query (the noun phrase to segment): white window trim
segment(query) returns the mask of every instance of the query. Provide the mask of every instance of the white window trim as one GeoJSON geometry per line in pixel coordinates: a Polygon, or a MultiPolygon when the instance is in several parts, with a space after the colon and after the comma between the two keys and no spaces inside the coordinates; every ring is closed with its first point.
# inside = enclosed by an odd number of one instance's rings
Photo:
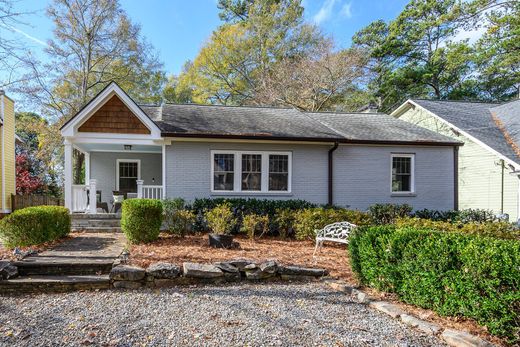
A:
{"type": "Polygon", "coordinates": [[[288,151],[247,151],[225,150],[210,150],[210,192],[216,194],[223,194],[258,195],[263,195],[292,194],[292,152],[288,151]],[[258,154],[262,156],[261,186],[261,190],[255,191],[241,191],[242,181],[241,182],[242,173],[242,154],[258,154]],[[214,190],[214,154],[234,154],[234,190],[214,190]],[[288,189],[284,191],[274,191],[268,190],[269,180],[269,155],[288,155],[288,189]]]}
{"type": "Polygon", "coordinates": [[[122,162],[137,163],[138,165],[138,180],[141,180],[141,160],[139,159],[117,159],[116,162],[116,191],[119,191],[120,178],[119,165],[122,162]]]}
{"type": "Polygon", "coordinates": [[[390,193],[393,195],[408,195],[415,194],[415,153],[392,153],[390,163],[390,193]],[[410,167],[411,176],[410,180],[411,190],[409,191],[393,191],[393,158],[411,158],[411,169],[410,167]]]}

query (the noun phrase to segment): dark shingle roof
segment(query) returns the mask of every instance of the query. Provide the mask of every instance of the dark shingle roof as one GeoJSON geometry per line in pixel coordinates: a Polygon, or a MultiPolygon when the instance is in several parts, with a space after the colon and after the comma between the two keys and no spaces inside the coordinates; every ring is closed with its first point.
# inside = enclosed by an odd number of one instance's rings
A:
{"type": "Polygon", "coordinates": [[[364,141],[398,141],[421,142],[454,142],[453,139],[426,129],[392,117],[388,115],[379,113],[307,113],[312,117],[334,130],[342,136],[348,139],[364,141]]]}
{"type": "Polygon", "coordinates": [[[393,142],[397,143],[418,142],[437,144],[454,144],[458,142],[453,139],[399,120],[384,114],[354,113],[309,113],[287,108],[253,107],[216,106],[189,104],[167,104],[160,106],[139,106],[158,125],[164,136],[215,137],[271,138],[276,139],[282,139],[357,142],[393,142]]]}
{"type": "MultiPolygon", "coordinates": [[[[487,103],[455,101],[419,100],[415,99],[413,101],[446,121],[461,130],[472,136],[509,159],[520,164],[520,159],[517,155],[499,127],[493,118],[491,110],[496,108],[500,109],[507,104],[501,105],[494,103],[487,103]]],[[[520,103],[512,110],[508,109],[508,117],[512,119],[512,115],[516,112],[516,117],[520,117],[520,103]]],[[[511,120],[507,125],[515,134],[519,132],[514,130],[519,128],[511,120]]]]}

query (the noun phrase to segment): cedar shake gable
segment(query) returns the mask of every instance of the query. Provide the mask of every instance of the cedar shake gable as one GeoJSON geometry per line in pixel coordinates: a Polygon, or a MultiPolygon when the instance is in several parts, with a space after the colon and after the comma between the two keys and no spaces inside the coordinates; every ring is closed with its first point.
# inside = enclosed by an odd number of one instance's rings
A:
{"type": "Polygon", "coordinates": [[[121,100],[118,96],[113,95],[110,99],[79,127],[78,131],[81,132],[108,133],[131,134],[151,134],[150,130],[144,125],[141,121],[121,100]]]}

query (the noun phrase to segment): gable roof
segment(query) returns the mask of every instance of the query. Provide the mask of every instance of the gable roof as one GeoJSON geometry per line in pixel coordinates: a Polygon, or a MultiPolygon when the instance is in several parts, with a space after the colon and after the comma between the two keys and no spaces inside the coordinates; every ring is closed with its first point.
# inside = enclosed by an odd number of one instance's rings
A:
{"type": "Polygon", "coordinates": [[[212,105],[181,104],[165,104],[161,106],[140,106],[160,128],[163,137],[186,137],[227,138],[287,140],[356,143],[393,143],[397,144],[418,143],[428,145],[457,145],[461,144],[454,139],[391,117],[385,114],[357,113],[317,113],[303,112],[293,109],[269,107],[220,106],[212,105]]]}
{"type": "Polygon", "coordinates": [[[150,135],[155,138],[160,138],[160,131],[157,126],[150,118],[116,82],[111,82],[92,99],[87,104],[81,108],[79,112],[62,125],[60,129],[62,136],[74,136],[80,126],[84,123],[109,100],[115,96],[141,121],[144,126],[150,130],[150,135]]]}
{"type": "MultiPolygon", "coordinates": [[[[476,140],[510,161],[520,165],[520,158],[515,151],[512,145],[507,139],[503,131],[499,126],[493,116],[492,110],[500,111],[505,116],[506,126],[512,130],[516,128],[520,130],[513,120],[515,116],[520,118],[520,104],[505,108],[503,108],[506,104],[501,105],[494,103],[455,101],[423,100],[421,99],[411,99],[406,104],[412,103],[420,106],[442,119],[450,125],[454,127],[465,135],[476,140]]],[[[400,107],[391,114],[397,114],[400,107]]],[[[518,130],[513,132],[518,135],[518,130]]]]}

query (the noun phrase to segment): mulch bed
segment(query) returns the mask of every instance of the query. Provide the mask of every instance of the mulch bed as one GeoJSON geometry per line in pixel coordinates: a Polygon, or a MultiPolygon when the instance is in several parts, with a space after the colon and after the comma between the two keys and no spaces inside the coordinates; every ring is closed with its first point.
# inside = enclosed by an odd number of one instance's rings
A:
{"type": "Polygon", "coordinates": [[[208,247],[208,234],[190,235],[183,238],[162,234],[157,241],[143,245],[132,245],[130,249],[130,262],[135,265],[146,267],[152,263],[159,262],[167,262],[180,265],[184,262],[210,263],[238,258],[242,258],[260,261],[275,259],[280,263],[286,265],[297,265],[329,269],[331,276],[340,277],[351,283],[355,281],[351,271],[345,245],[331,243],[325,244],[315,261],[313,260],[314,242],[310,241],[283,240],[272,237],[263,237],[254,241],[242,236],[236,236],[234,240],[240,243],[240,249],[220,249],[208,247]]]}

